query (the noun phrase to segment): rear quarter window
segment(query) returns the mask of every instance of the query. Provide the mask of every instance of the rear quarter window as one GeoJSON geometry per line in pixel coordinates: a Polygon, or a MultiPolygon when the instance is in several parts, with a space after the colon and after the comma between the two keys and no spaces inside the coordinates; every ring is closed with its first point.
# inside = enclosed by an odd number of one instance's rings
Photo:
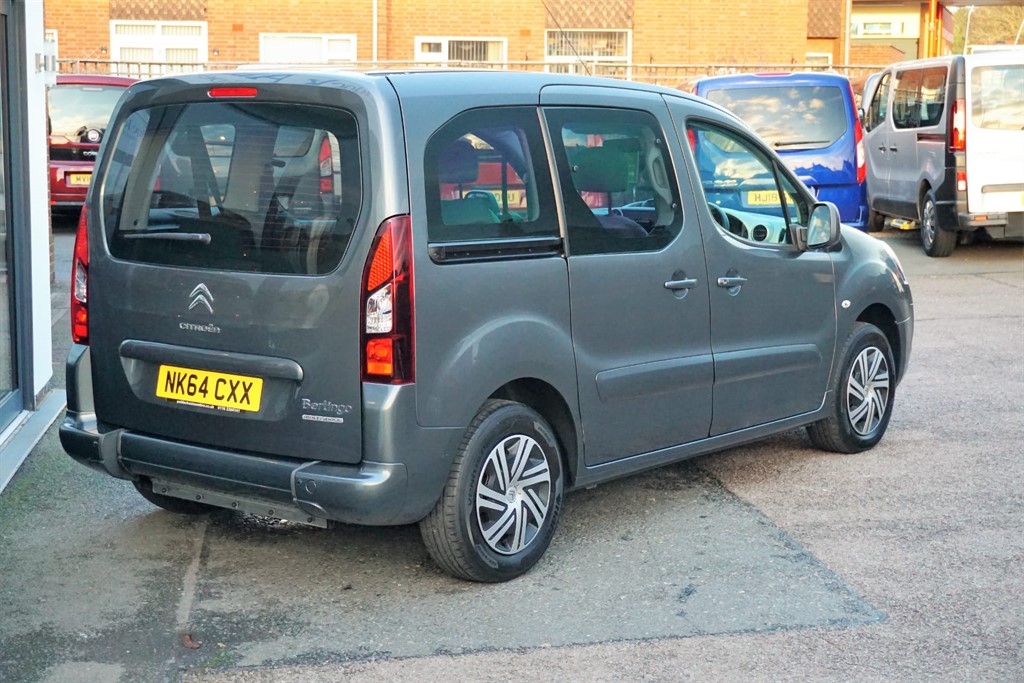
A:
{"type": "Polygon", "coordinates": [[[195,268],[303,275],[323,274],[337,267],[347,246],[360,209],[362,191],[357,124],[351,113],[323,107],[251,103],[216,102],[170,106],[137,111],[128,116],[119,133],[102,189],[102,214],[111,252],[116,258],[147,263],[195,268]]]}
{"type": "Polygon", "coordinates": [[[830,146],[842,137],[848,129],[846,95],[843,90],[836,86],[793,85],[785,86],[724,88],[708,91],[706,98],[730,110],[757,132],[760,137],[777,150],[819,149],[830,146]]]}
{"type": "Polygon", "coordinates": [[[1024,131],[1024,65],[1012,65],[985,66],[972,68],[970,77],[972,103],[971,108],[971,121],[974,126],[987,129],[1024,131]]]}

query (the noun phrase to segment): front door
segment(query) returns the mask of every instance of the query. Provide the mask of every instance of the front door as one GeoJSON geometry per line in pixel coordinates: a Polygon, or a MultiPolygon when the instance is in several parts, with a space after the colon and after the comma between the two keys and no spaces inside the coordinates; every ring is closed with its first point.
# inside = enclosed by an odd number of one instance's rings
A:
{"type": "Polygon", "coordinates": [[[891,155],[888,149],[888,137],[889,89],[891,72],[885,71],[879,79],[870,100],[866,105],[864,125],[864,143],[867,159],[867,173],[866,182],[869,207],[877,211],[884,211],[890,200],[889,180],[890,166],[889,160],[891,155]]]}
{"type": "MultiPolygon", "coordinates": [[[[619,98],[605,94],[602,101],[620,108],[547,106],[545,114],[556,161],[567,233],[572,326],[587,466],[591,466],[707,437],[710,422],[713,373],[709,330],[708,285],[698,220],[690,192],[680,195],[672,160],[681,157],[678,144],[664,132],[672,130],[663,101],[656,97],[625,95],[619,98]],[[660,109],[664,116],[649,114],[660,109]]],[[[554,105],[574,100],[547,94],[554,105]]],[[[563,88],[566,95],[586,88],[563,88]]]]}
{"type": "Polygon", "coordinates": [[[836,333],[833,265],[829,253],[800,250],[791,243],[789,224],[808,225],[809,196],[797,188],[796,181],[752,137],[726,126],[693,121],[686,124],[707,206],[702,223],[710,282],[711,334],[715,373],[712,436],[762,424],[813,411],[822,405],[830,372],[836,333]]]}

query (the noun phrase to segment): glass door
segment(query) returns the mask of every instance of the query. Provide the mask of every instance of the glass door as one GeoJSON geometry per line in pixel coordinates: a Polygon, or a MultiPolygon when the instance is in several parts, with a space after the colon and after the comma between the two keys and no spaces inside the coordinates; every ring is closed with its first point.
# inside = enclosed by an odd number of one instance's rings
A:
{"type": "Polygon", "coordinates": [[[18,392],[18,379],[16,347],[17,334],[14,311],[15,297],[15,282],[11,212],[11,192],[9,112],[8,99],[10,95],[8,72],[7,50],[11,42],[8,33],[7,2],[0,2],[0,432],[6,427],[22,409],[20,392],[18,392]]]}

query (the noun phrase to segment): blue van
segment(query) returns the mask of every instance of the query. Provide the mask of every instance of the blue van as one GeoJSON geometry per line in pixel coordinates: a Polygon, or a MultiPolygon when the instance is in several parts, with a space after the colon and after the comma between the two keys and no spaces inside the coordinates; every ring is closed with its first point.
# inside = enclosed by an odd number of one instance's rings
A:
{"type": "Polygon", "coordinates": [[[862,130],[849,80],[839,74],[809,73],[744,74],[702,78],[695,83],[695,93],[733,112],[764,139],[815,194],[820,201],[830,201],[838,207],[842,222],[864,231],[868,227],[866,193],[866,161],[862,130]]]}

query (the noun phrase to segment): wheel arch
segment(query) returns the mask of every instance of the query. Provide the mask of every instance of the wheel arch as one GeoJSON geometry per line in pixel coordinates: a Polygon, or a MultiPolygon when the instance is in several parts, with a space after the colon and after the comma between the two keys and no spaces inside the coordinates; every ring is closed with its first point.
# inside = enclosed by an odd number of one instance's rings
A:
{"type": "Polygon", "coordinates": [[[902,378],[903,369],[901,365],[903,357],[899,331],[895,316],[888,306],[880,303],[875,303],[868,307],[858,315],[857,321],[871,324],[880,329],[886,337],[892,350],[893,360],[896,365],[896,378],[902,378]]]}
{"type": "Polygon", "coordinates": [[[565,481],[566,489],[571,488],[576,476],[581,446],[578,439],[577,422],[567,402],[560,392],[547,382],[534,378],[521,378],[507,383],[492,393],[489,398],[510,400],[526,405],[539,413],[549,424],[554,431],[563,454],[562,465],[565,471],[565,481]]]}

